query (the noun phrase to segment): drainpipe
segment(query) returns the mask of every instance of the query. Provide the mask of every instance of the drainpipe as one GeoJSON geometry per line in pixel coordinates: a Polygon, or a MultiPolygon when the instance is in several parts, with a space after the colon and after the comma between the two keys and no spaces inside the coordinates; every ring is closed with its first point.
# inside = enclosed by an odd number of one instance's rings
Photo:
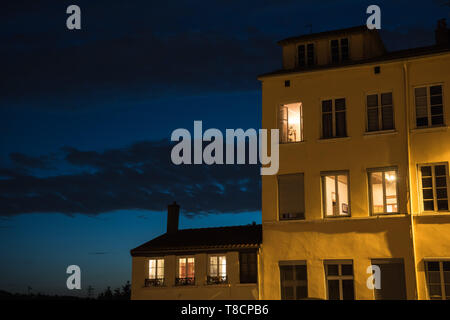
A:
{"type": "Polygon", "coordinates": [[[411,231],[410,235],[412,243],[413,259],[414,268],[415,290],[415,299],[418,300],[418,285],[417,266],[417,262],[415,240],[414,216],[413,213],[413,206],[411,194],[412,183],[410,170],[411,158],[410,120],[410,107],[409,99],[410,95],[409,86],[409,82],[408,67],[406,61],[403,64],[404,91],[405,96],[406,116],[406,126],[407,148],[407,165],[408,187],[408,199],[410,211],[410,225],[411,231]]]}

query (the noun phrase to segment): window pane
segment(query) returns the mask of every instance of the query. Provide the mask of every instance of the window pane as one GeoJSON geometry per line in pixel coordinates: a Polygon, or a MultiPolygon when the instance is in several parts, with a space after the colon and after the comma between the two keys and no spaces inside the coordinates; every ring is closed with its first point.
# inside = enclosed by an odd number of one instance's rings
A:
{"type": "Polygon", "coordinates": [[[440,270],[439,266],[439,262],[435,261],[430,261],[428,262],[427,263],[427,270],[430,271],[438,271],[440,270]]]}
{"type": "Polygon", "coordinates": [[[304,199],[304,173],[300,173],[296,174],[282,175],[278,176],[279,194],[279,205],[280,219],[304,219],[304,208],[305,204],[304,199]]]}
{"type": "Polygon", "coordinates": [[[187,271],[186,266],[187,268],[186,259],[184,258],[180,258],[179,261],[179,277],[182,278],[186,278],[187,276],[187,271]]]}
{"type": "Polygon", "coordinates": [[[436,105],[442,105],[442,95],[439,95],[435,96],[431,96],[430,98],[430,102],[431,106],[436,105]]]}
{"type": "Polygon", "coordinates": [[[346,135],[346,117],[345,112],[337,112],[335,118],[336,116],[336,137],[345,137],[346,135]]]}
{"type": "Polygon", "coordinates": [[[152,259],[150,260],[149,261],[149,279],[155,279],[156,277],[156,260],[152,259]]]}
{"type": "Polygon", "coordinates": [[[431,285],[430,283],[429,287],[429,291],[430,299],[441,299],[441,285],[431,285]]]}
{"type": "Polygon", "coordinates": [[[288,141],[291,142],[297,142],[302,140],[301,125],[301,103],[294,103],[290,104],[285,105],[288,109],[288,141]]]}
{"type": "Polygon", "coordinates": [[[354,289],[353,280],[342,280],[343,298],[345,300],[353,300],[354,298],[354,289]]]}
{"type": "Polygon", "coordinates": [[[280,269],[282,281],[289,280],[294,280],[294,266],[290,266],[291,265],[287,266],[280,266],[280,269]]]}
{"type": "Polygon", "coordinates": [[[422,178],[422,187],[425,188],[431,188],[432,186],[432,178],[430,177],[426,177],[428,178],[422,178]]]}
{"type": "Polygon", "coordinates": [[[425,200],[424,203],[424,210],[429,211],[434,211],[434,204],[433,200],[429,201],[431,200],[425,200]]]}
{"type": "Polygon", "coordinates": [[[435,168],[435,175],[438,176],[445,176],[446,174],[446,166],[444,165],[436,165],[435,168]]]}
{"type": "Polygon", "coordinates": [[[439,200],[437,201],[438,205],[438,210],[441,211],[447,211],[448,209],[448,200],[439,200]]]}
{"type": "Polygon", "coordinates": [[[381,103],[383,106],[386,105],[392,105],[392,93],[382,93],[381,96],[381,103]]]}
{"type": "Polygon", "coordinates": [[[440,85],[436,85],[438,86],[431,86],[430,89],[430,94],[433,95],[437,95],[442,93],[442,86],[440,85]]]}
{"type": "Polygon", "coordinates": [[[332,137],[333,134],[332,129],[332,114],[330,113],[326,114],[324,114],[323,113],[322,118],[323,138],[328,138],[332,137]]]}
{"type": "Polygon", "coordinates": [[[421,170],[422,176],[432,176],[431,170],[431,166],[423,166],[422,168],[421,166],[421,170]]]}
{"type": "Polygon", "coordinates": [[[371,173],[370,174],[370,178],[372,193],[372,212],[375,214],[383,213],[384,211],[383,187],[382,182],[382,172],[373,172],[371,173]]]}
{"type": "Polygon", "coordinates": [[[336,264],[328,264],[327,267],[327,274],[328,276],[332,275],[332,276],[336,275],[337,277],[338,273],[338,265],[336,264]]]}
{"type": "Polygon", "coordinates": [[[305,66],[305,47],[304,45],[300,45],[298,48],[298,64],[300,67],[305,66]]]}
{"type": "Polygon", "coordinates": [[[328,280],[328,296],[329,300],[340,300],[339,281],[340,280],[328,280]]]}
{"type": "Polygon", "coordinates": [[[307,54],[308,64],[309,66],[314,65],[314,44],[308,44],[307,47],[307,54]]]}
{"type": "Polygon", "coordinates": [[[284,295],[284,297],[282,297],[282,299],[287,300],[293,300],[294,298],[294,288],[290,286],[286,286],[283,291],[284,295]]]}
{"type": "Polygon", "coordinates": [[[378,108],[371,108],[369,109],[368,110],[368,131],[377,131],[380,129],[379,127],[378,108]]]}
{"type": "Polygon", "coordinates": [[[346,38],[342,39],[341,40],[341,55],[342,61],[344,61],[348,60],[349,56],[349,54],[348,39],[346,38]]]}
{"type": "Polygon", "coordinates": [[[331,51],[332,63],[338,63],[339,61],[339,44],[338,40],[332,40],[331,43],[331,51]]]}
{"type": "Polygon", "coordinates": [[[447,188],[438,188],[437,187],[436,192],[437,199],[447,199],[447,188]]]}
{"type": "Polygon", "coordinates": [[[332,112],[332,100],[324,100],[326,101],[322,101],[322,112],[332,112]]]}
{"type": "MultiPolygon", "coordinates": [[[[445,261],[441,264],[443,264],[443,271],[445,272],[450,271],[450,261],[445,261]]],[[[450,281],[445,281],[449,283],[450,283],[450,281]]]]}
{"type": "Polygon", "coordinates": [[[429,271],[428,274],[428,282],[431,284],[439,284],[441,283],[440,272],[438,271],[429,271]]]}
{"type": "Polygon", "coordinates": [[[339,207],[339,214],[342,215],[348,215],[349,213],[348,189],[348,179],[347,175],[339,175],[338,178],[338,187],[339,207]]]}
{"type": "Polygon", "coordinates": [[[398,212],[397,203],[397,185],[396,183],[397,179],[397,175],[396,171],[388,171],[384,173],[385,175],[385,179],[386,187],[385,185],[386,195],[386,212],[390,213],[397,212],[398,212]]]}
{"type": "Polygon", "coordinates": [[[324,196],[325,202],[325,214],[328,216],[332,216],[336,213],[337,215],[337,200],[335,186],[335,176],[327,176],[323,177],[324,196]]]}
{"type": "Polygon", "coordinates": [[[353,275],[353,265],[351,264],[343,264],[342,263],[341,268],[342,275],[353,275]]]}
{"type": "Polygon", "coordinates": [[[423,189],[423,198],[426,199],[433,199],[433,190],[431,189],[423,189]]]}
{"type": "Polygon", "coordinates": [[[188,258],[187,261],[187,277],[194,277],[195,271],[195,269],[194,258],[188,258]]]}
{"type": "Polygon", "coordinates": [[[444,124],[444,120],[443,115],[438,115],[440,116],[432,116],[431,120],[432,125],[440,125],[444,124]]]}
{"type": "Polygon", "coordinates": [[[372,94],[374,95],[368,95],[367,98],[367,106],[370,107],[377,107],[378,105],[378,95],[376,94],[372,94]]]}
{"type": "Polygon", "coordinates": [[[436,187],[446,187],[446,177],[436,177],[435,180],[436,187]]]}
{"type": "Polygon", "coordinates": [[[335,102],[335,107],[336,111],[341,111],[345,110],[345,98],[339,98],[341,99],[336,99],[335,102]]]}
{"type": "Polygon", "coordinates": [[[288,109],[287,107],[283,105],[284,106],[280,106],[278,120],[278,128],[280,131],[280,143],[284,143],[288,142],[288,109]]]}
{"type": "Polygon", "coordinates": [[[383,130],[390,130],[394,129],[393,106],[383,106],[382,109],[382,120],[383,130]]]}
{"type": "Polygon", "coordinates": [[[303,299],[307,298],[308,294],[307,293],[307,287],[302,285],[296,287],[296,300],[303,299]]]}
{"type": "Polygon", "coordinates": [[[295,268],[295,279],[298,280],[306,281],[307,279],[306,269],[306,265],[297,265],[295,268]]]}

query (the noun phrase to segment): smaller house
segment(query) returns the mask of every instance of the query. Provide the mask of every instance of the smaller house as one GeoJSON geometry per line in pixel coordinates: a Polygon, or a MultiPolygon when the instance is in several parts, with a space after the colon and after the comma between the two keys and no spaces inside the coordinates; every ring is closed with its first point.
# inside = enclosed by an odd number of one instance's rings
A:
{"type": "Polygon", "coordinates": [[[262,242],[262,225],[252,225],[178,230],[179,212],[179,205],[175,203],[168,206],[167,233],[145,243],[131,251],[132,261],[132,299],[221,299],[225,300],[242,299],[259,299],[258,276],[260,247],[262,242]]]}

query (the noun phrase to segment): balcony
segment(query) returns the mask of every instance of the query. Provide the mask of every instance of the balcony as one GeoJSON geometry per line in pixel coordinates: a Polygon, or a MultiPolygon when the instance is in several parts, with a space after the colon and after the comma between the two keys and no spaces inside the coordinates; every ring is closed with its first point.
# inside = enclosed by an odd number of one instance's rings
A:
{"type": "Polygon", "coordinates": [[[145,287],[155,287],[164,286],[164,279],[162,278],[158,278],[160,279],[145,279],[145,287]]]}
{"type": "Polygon", "coordinates": [[[179,286],[194,285],[195,285],[195,277],[186,277],[182,278],[176,278],[175,281],[175,285],[179,286]]]}
{"type": "Polygon", "coordinates": [[[207,283],[208,285],[219,284],[224,284],[228,283],[228,280],[226,275],[224,276],[208,276],[207,279],[207,283]]]}

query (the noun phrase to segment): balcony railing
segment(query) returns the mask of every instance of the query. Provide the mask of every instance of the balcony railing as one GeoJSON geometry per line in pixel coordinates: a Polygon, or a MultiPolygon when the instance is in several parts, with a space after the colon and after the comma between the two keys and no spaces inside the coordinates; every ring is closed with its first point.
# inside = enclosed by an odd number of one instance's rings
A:
{"type": "Polygon", "coordinates": [[[207,284],[224,284],[228,283],[228,280],[226,275],[224,276],[208,276],[207,279],[207,284]]]}
{"type": "Polygon", "coordinates": [[[162,278],[158,279],[145,279],[145,287],[152,287],[163,286],[164,284],[164,279],[162,278]]]}
{"type": "Polygon", "coordinates": [[[175,284],[180,286],[189,285],[194,285],[195,283],[195,277],[186,277],[182,278],[176,278],[175,284]]]}

